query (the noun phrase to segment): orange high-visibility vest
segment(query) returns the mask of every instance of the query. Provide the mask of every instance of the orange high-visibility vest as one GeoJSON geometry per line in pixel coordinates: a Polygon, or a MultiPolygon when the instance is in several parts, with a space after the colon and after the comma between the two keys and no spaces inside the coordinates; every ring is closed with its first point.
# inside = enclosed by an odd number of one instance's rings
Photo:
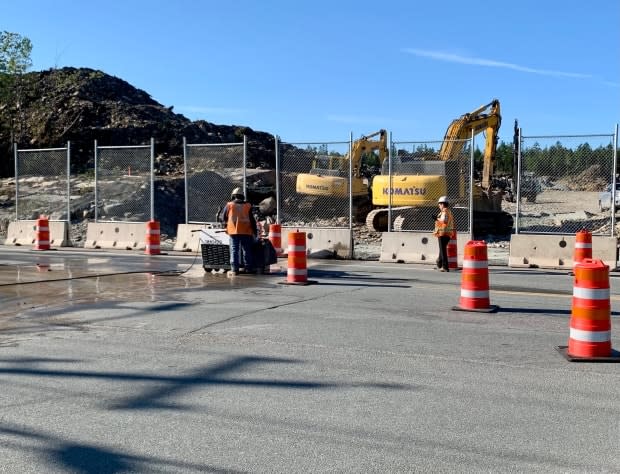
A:
{"type": "Polygon", "coordinates": [[[230,235],[253,235],[253,231],[250,219],[251,208],[251,204],[247,202],[240,203],[228,202],[227,207],[228,220],[227,221],[227,233],[230,235]]]}
{"type": "Polygon", "coordinates": [[[452,236],[454,231],[454,225],[453,214],[449,208],[445,208],[439,218],[435,222],[435,226],[434,235],[438,237],[443,236],[452,236]]]}

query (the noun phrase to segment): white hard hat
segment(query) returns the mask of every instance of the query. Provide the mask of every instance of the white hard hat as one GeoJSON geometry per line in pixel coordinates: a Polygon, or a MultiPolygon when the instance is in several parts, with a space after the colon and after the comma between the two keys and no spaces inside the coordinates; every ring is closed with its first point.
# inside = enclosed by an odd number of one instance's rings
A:
{"type": "Polygon", "coordinates": [[[449,203],[449,200],[447,196],[442,196],[438,199],[438,203],[449,203]]]}
{"type": "Polygon", "coordinates": [[[243,190],[241,187],[237,187],[233,189],[231,193],[231,196],[242,196],[244,195],[243,190]]]}

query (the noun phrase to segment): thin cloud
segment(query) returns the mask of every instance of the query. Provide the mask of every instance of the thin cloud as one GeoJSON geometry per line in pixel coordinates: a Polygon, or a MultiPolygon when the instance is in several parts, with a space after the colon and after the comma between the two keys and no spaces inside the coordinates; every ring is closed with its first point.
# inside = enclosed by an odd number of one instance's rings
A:
{"type": "Polygon", "coordinates": [[[567,77],[579,79],[590,79],[594,77],[588,74],[551,70],[533,68],[516,64],[486,59],[473,57],[464,56],[436,51],[424,50],[412,48],[404,48],[402,51],[416,56],[425,57],[441,61],[480,66],[500,68],[541,75],[560,77],[567,77]]]}
{"type": "Polygon", "coordinates": [[[244,109],[228,108],[210,107],[194,106],[180,106],[176,108],[180,111],[192,113],[211,114],[229,115],[233,115],[246,114],[247,110],[244,109]]]}
{"type": "Polygon", "coordinates": [[[620,83],[608,81],[603,81],[602,83],[605,85],[613,87],[620,87],[620,83]]]}

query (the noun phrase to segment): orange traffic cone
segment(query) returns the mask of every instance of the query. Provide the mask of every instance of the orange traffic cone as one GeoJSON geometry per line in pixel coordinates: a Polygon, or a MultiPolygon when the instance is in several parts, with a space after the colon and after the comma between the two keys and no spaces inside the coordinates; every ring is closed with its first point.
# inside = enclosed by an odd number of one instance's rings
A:
{"type": "Polygon", "coordinates": [[[152,255],[160,255],[160,223],[154,220],[150,220],[147,224],[146,235],[146,241],[145,254],[152,255]]]}
{"type": "Polygon", "coordinates": [[[447,248],[448,266],[449,270],[458,270],[458,257],[457,238],[457,234],[456,230],[451,234],[451,239],[448,244],[447,248]]]}
{"type": "Polygon", "coordinates": [[[592,259],[592,235],[588,230],[582,229],[576,233],[576,239],[575,244],[573,261],[575,266],[581,262],[585,259],[592,259]]]}
{"type": "Polygon", "coordinates": [[[48,217],[42,216],[37,219],[35,229],[35,243],[34,250],[50,250],[50,243],[49,222],[48,217]]]}
{"type": "Polygon", "coordinates": [[[488,268],[487,247],[485,241],[470,241],[465,245],[462,267],[462,273],[460,299],[458,306],[453,307],[453,310],[481,312],[496,312],[499,306],[490,305],[488,268]]]}
{"type": "Polygon", "coordinates": [[[585,258],[574,267],[575,272],[568,345],[556,348],[569,360],[574,361],[613,361],[620,362],[620,354],[612,350],[611,341],[611,314],[609,280],[609,267],[600,260],[585,258]]]}

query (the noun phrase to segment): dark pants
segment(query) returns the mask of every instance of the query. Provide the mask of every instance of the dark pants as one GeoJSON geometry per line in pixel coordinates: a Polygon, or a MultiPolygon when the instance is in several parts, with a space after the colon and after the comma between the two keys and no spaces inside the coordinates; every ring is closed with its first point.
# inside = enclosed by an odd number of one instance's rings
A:
{"type": "Polygon", "coordinates": [[[437,267],[445,270],[449,270],[449,264],[447,252],[447,248],[449,243],[451,239],[450,236],[438,236],[439,248],[439,257],[437,261],[437,267]]]}
{"type": "Polygon", "coordinates": [[[230,235],[230,262],[232,271],[239,271],[240,265],[240,250],[242,251],[243,257],[243,265],[247,272],[254,270],[253,251],[252,253],[254,240],[253,235],[230,235]]]}

